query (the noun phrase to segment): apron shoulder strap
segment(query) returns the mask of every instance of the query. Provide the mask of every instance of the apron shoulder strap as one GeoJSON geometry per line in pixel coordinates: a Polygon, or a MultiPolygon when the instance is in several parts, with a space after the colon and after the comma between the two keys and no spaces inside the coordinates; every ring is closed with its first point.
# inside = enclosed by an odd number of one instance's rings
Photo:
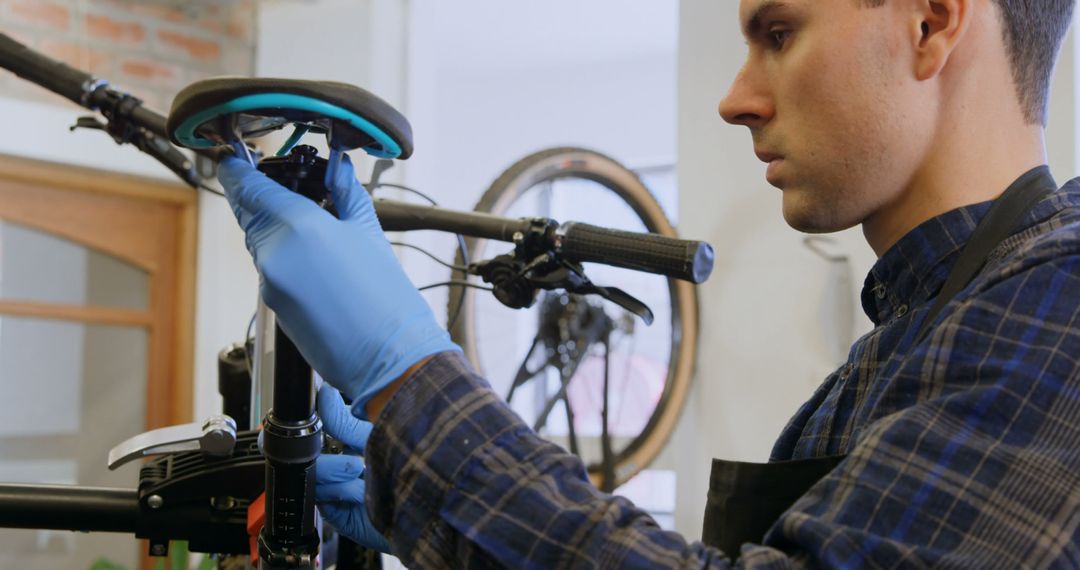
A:
{"type": "Polygon", "coordinates": [[[1036,203],[1058,188],[1046,165],[1028,171],[1009,187],[994,203],[986,216],[975,229],[960,255],[919,330],[915,344],[922,341],[943,308],[950,301],[974,279],[985,265],[992,251],[1013,232],[1017,225],[1036,203]]]}

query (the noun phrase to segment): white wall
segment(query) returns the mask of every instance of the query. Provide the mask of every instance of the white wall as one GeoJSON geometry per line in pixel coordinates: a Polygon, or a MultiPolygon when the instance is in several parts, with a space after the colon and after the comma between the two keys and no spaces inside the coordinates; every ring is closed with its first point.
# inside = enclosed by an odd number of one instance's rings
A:
{"type": "MultiPolygon", "coordinates": [[[[680,492],[676,526],[689,536],[699,536],[711,457],[754,461],[765,460],[780,429],[837,361],[822,339],[833,332],[822,325],[820,307],[838,303],[829,264],[804,248],[801,235],[786,227],[781,217],[779,192],[764,182],[764,166],[753,156],[750,136],[745,128],[725,125],[715,109],[742,64],[746,49],[739,31],[735,3],[710,0],[681,0],[679,62],[678,170],[680,181],[680,217],[683,234],[712,242],[718,257],[712,279],[701,288],[703,333],[696,382],[685,413],[668,452],[679,466],[680,492]]],[[[1074,46],[1070,38],[1061,63],[1054,94],[1052,126],[1048,133],[1052,168],[1060,181],[1076,175],[1074,46]]],[[[856,332],[870,329],[857,298],[863,279],[875,259],[856,228],[835,236],[837,251],[852,257],[850,304],[855,307],[856,332]]]]}
{"type": "Polygon", "coordinates": [[[1077,72],[1077,66],[1079,62],[1080,44],[1076,40],[1076,22],[1080,17],[1078,13],[1062,48],[1052,86],[1046,139],[1048,148],[1048,163],[1058,182],[1062,183],[1080,174],[1080,115],[1077,104],[1078,83],[1080,76],[1077,72]]]}
{"type": "MultiPolygon", "coordinates": [[[[673,5],[643,1],[599,0],[586,3],[564,0],[539,4],[493,0],[470,0],[450,3],[433,0],[412,0],[409,15],[406,111],[416,138],[416,154],[403,165],[405,180],[449,207],[470,209],[495,178],[515,161],[542,148],[569,145],[591,147],[632,165],[674,160],[674,49],[677,24],[673,5]]],[[[416,283],[446,280],[445,272],[436,266],[412,262],[417,256],[404,257],[416,283]]],[[[443,236],[410,236],[410,240],[432,248],[441,255],[452,256],[452,243],[443,236]]],[[[434,306],[445,307],[446,291],[438,290],[428,296],[434,306]]]]}

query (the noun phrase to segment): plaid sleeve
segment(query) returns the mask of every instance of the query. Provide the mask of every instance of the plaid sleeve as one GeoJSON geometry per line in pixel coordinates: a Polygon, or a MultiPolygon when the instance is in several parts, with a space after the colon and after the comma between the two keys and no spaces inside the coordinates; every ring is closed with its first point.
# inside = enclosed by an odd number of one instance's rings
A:
{"type": "Polygon", "coordinates": [[[367,503],[374,525],[386,534],[396,554],[410,568],[497,567],[522,568],[598,567],[699,567],[727,565],[719,551],[685,541],[680,535],[660,529],[652,518],[625,499],[601,493],[588,480],[581,460],[535,435],[470,368],[457,352],[437,355],[415,373],[387,405],[367,444],[367,503]]]}
{"type": "MultiPolygon", "coordinates": [[[[762,545],[744,545],[736,565],[755,568],[932,566],[1001,567],[1080,565],[1080,328],[1080,256],[1064,256],[1023,268],[955,308],[930,339],[881,380],[894,383],[888,390],[920,392],[920,402],[867,422],[848,458],[797,502],[770,531],[762,545]]],[[[725,554],[658,528],[653,520],[626,500],[602,494],[589,484],[580,461],[532,433],[457,354],[442,354],[428,362],[390,402],[368,442],[368,508],[375,526],[385,532],[399,557],[412,568],[482,567],[541,568],[582,567],[729,567],[725,554]]]]}

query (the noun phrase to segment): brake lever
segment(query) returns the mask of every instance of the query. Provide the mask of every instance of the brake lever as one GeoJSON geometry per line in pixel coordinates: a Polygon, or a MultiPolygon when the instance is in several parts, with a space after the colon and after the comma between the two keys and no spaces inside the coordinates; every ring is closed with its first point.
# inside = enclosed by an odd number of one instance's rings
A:
{"type": "Polygon", "coordinates": [[[107,131],[107,125],[94,116],[79,116],[77,119],[75,124],[69,126],[69,131],[74,131],[81,128],[88,129],[107,131]]]}
{"type": "Polygon", "coordinates": [[[654,319],[654,315],[649,307],[643,302],[622,290],[618,288],[595,285],[584,273],[584,269],[579,264],[560,259],[556,261],[560,268],[539,279],[530,279],[532,283],[546,289],[560,288],[575,294],[595,294],[606,300],[615,304],[641,318],[646,325],[651,325],[654,319]]]}
{"type": "Polygon", "coordinates": [[[594,294],[638,316],[647,325],[651,325],[654,320],[654,315],[649,307],[643,302],[622,290],[615,287],[598,286],[591,282],[583,273],[579,272],[579,268],[570,267],[565,270],[574,277],[562,283],[556,284],[555,288],[561,288],[570,293],[583,295],[594,294]]]}
{"type": "Polygon", "coordinates": [[[511,308],[528,308],[534,303],[537,289],[553,290],[561,289],[574,294],[595,294],[638,316],[648,326],[654,321],[654,314],[645,303],[616,287],[597,286],[587,277],[579,264],[556,258],[551,253],[545,253],[524,264],[512,254],[498,256],[491,260],[470,264],[469,273],[481,276],[484,281],[493,284],[496,298],[511,308]]]}
{"type": "Polygon", "coordinates": [[[80,129],[100,130],[109,134],[117,144],[131,144],[164,165],[186,183],[193,187],[198,187],[202,181],[201,177],[195,169],[194,163],[167,140],[147,130],[131,126],[119,126],[115,119],[109,123],[103,122],[95,116],[80,116],[73,125],[69,126],[69,131],[80,129]]]}
{"type": "Polygon", "coordinates": [[[606,300],[611,302],[636,315],[641,318],[646,325],[651,325],[654,320],[654,315],[650,308],[643,302],[622,290],[615,287],[606,287],[592,285],[593,292],[606,300]]]}

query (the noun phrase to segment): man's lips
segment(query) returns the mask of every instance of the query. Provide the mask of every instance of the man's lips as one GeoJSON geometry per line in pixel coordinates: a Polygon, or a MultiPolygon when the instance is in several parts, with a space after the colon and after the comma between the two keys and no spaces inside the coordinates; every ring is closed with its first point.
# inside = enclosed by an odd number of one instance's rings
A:
{"type": "Polygon", "coordinates": [[[760,151],[756,150],[755,153],[760,160],[765,163],[770,163],[775,160],[783,158],[782,155],[775,153],[764,151],[760,151]]]}
{"type": "Polygon", "coordinates": [[[758,158],[769,165],[766,174],[766,181],[775,186],[778,182],[778,170],[783,161],[783,156],[779,154],[762,150],[755,150],[755,153],[758,158]]]}

